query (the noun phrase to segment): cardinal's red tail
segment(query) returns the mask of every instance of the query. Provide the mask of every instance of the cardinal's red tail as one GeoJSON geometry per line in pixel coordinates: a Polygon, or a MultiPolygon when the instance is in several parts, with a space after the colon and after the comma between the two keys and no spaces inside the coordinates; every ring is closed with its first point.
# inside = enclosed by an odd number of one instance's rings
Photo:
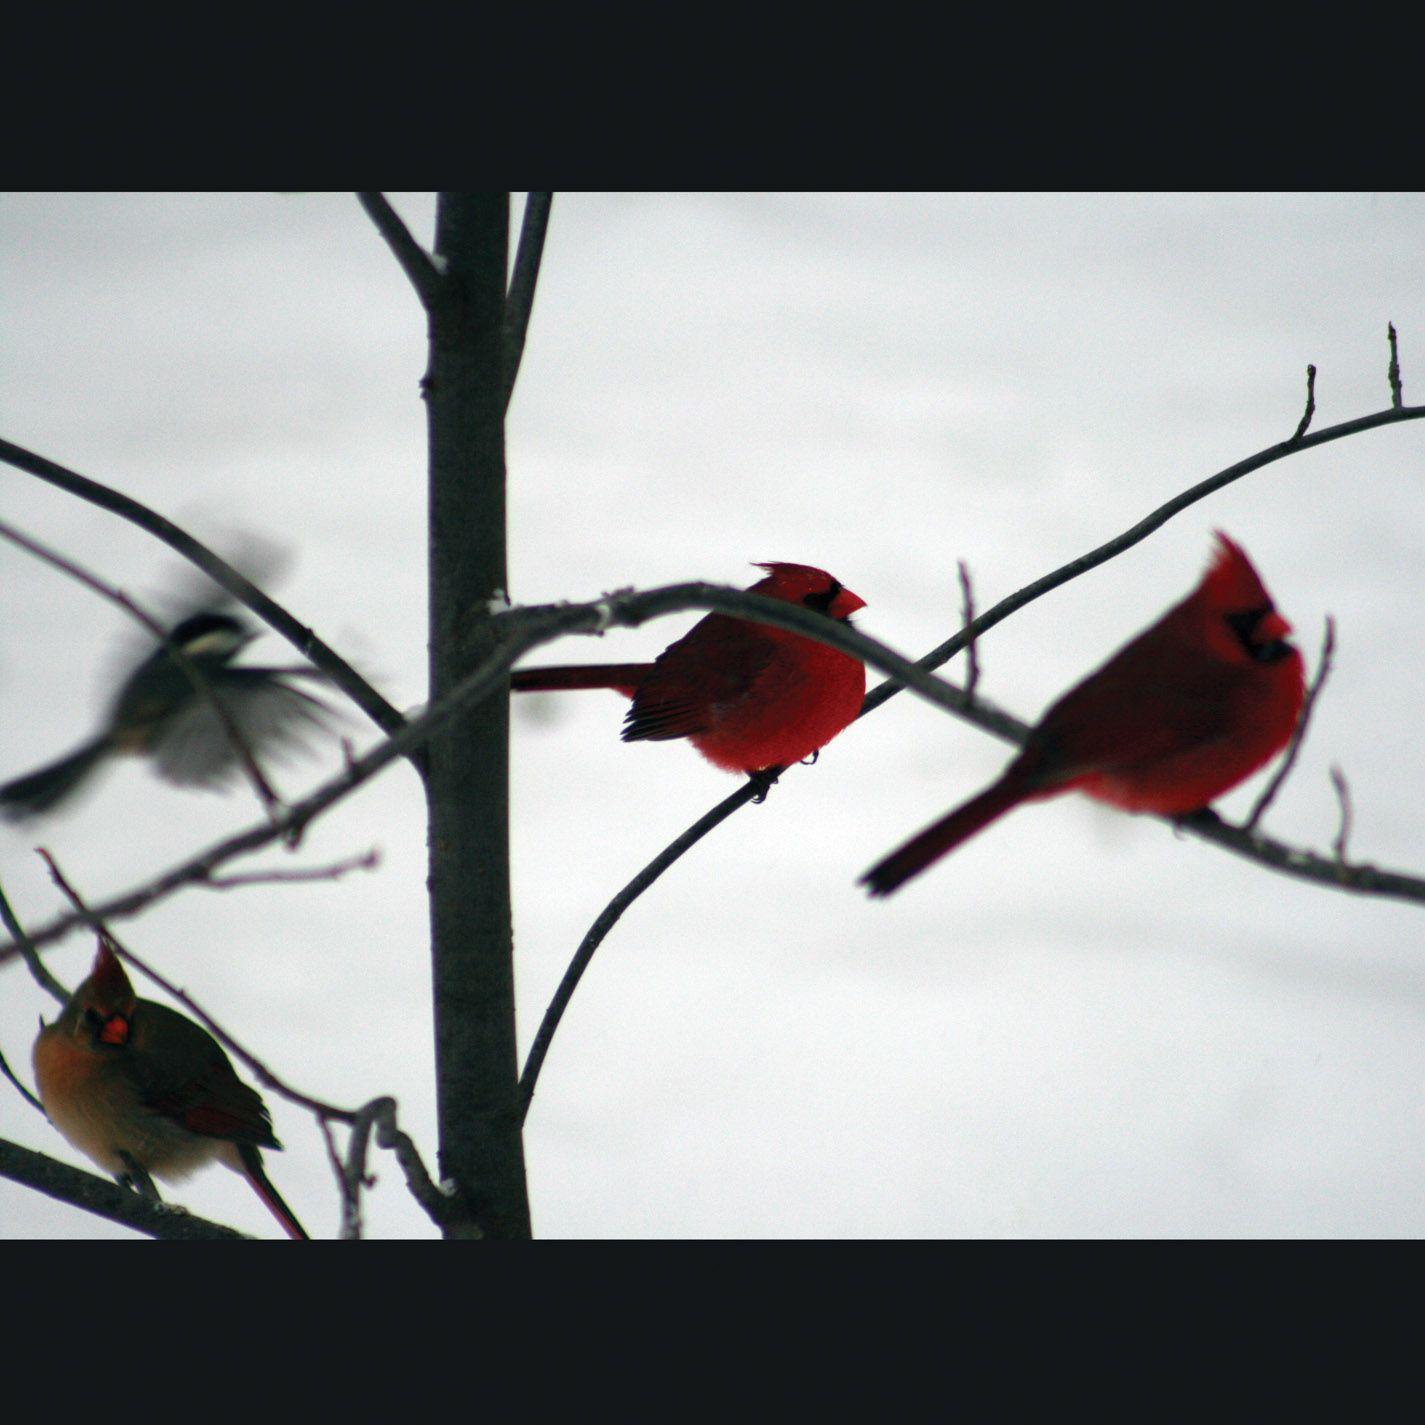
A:
{"type": "Polygon", "coordinates": [[[309,1240],[309,1236],[266,1175],[259,1150],[250,1144],[240,1144],[239,1149],[244,1175],[291,1240],[309,1240]]]}
{"type": "Polygon", "coordinates": [[[511,672],[511,689],[518,692],[610,688],[630,698],[639,684],[654,665],[648,663],[617,665],[575,665],[517,669],[511,672]]]}
{"type": "Polygon", "coordinates": [[[936,822],[868,871],[861,879],[873,896],[885,896],[1033,794],[1018,780],[1005,776],[978,795],[936,822]]]}

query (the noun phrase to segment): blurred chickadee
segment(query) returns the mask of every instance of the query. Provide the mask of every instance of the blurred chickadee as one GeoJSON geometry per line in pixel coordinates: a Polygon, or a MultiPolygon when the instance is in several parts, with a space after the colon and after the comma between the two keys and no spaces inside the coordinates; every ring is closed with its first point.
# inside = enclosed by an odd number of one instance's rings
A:
{"type": "Polygon", "coordinates": [[[244,758],[228,726],[193,680],[196,675],[219,701],[248,753],[271,752],[302,743],[302,732],[324,727],[334,714],[329,706],[293,683],[294,677],[322,677],[310,667],[235,666],[233,658],[258,635],[234,614],[209,607],[174,624],[164,643],[147,656],[123,682],[109,709],[103,730],[66,757],[0,787],[0,817],[14,822],[50,810],[72,795],[104,759],[116,754],[149,756],[159,776],[179,786],[217,786],[241,768],[244,758]],[[169,651],[169,644],[182,651],[190,665],[186,668],[169,651]]]}

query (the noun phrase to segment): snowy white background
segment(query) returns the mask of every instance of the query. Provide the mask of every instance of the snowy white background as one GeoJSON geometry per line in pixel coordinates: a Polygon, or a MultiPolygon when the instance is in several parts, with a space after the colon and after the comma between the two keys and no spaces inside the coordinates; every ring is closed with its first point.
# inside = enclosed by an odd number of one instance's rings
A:
{"type": "MultiPolygon", "coordinates": [[[[534,1226],[542,1236],[1415,1236],[1425,1230],[1425,909],[1303,885],[1074,797],[1017,812],[887,902],[869,902],[854,880],[886,851],[994,775],[1007,748],[902,695],[713,834],[630,911],[596,956],[548,1059],[526,1132],[534,1226]]],[[[1386,406],[1386,320],[1400,328],[1407,402],[1425,399],[1425,199],[1420,196],[558,196],[509,433],[511,592],[524,603],[700,577],[744,587],[765,558],[823,565],[866,599],[861,628],[917,656],[957,625],[956,559],[970,562],[981,607],[1116,533],[1189,484],[1292,433],[1316,362],[1319,428],[1386,406]]],[[[297,553],[275,595],[406,707],[425,698],[423,316],[402,274],[350,195],[10,195],[0,200],[0,432],[140,499],[217,543],[234,527],[268,532],[297,553]]],[[[1425,869],[1425,768],[1418,728],[1425,673],[1425,426],[1412,422],[1272,465],[1178,517],[1145,544],[1023,611],[983,641],[984,693],[1027,719],[1189,589],[1220,526],[1246,545],[1314,666],[1326,612],[1338,620],[1337,669],[1269,831],[1322,848],[1337,828],[1328,767],[1344,767],[1357,804],[1352,854],[1400,869],[1425,869]]],[[[400,764],[313,828],[296,859],[277,851],[242,866],[314,864],[379,846],[381,869],[325,885],[186,892],[116,930],[309,1092],[352,1104],[388,1092],[434,1166],[423,807],[415,774],[400,764]]],[[[516,963],[522,1053],[578,939],[615,890],[736,783],[680,744],[621,744],[619,699],[596,692],[519,704],[513,730],[516,963]]],[[[0,548],[0,777],[56,756],[89,732],[130,631],[124,614],[9,545],[0,548]]],[[[97,901],[258,817],[250,792],[184,793],[128,762],[40,828],[0,827],[0,878],[21,917],[36,925],[62,909],[30,847],[42,841],[97,901]]],[[[9,467],[0,467],[2,517],[136,594],[163,590],[184,566],[148,536],[9,467]]],[[[271,1175],[315,1236],[336,1232],[338,1201],[311,1118],[268,1093],[285,1153],[270,1155],[271,1175]]],[[[132,1235],[0,1181],[0,1235],[10,1238],[132,1235]]],[[[54,1004],[14,965],[0,969],[0,1048],[25,1075],[36,1019],[54,1004]]],[[[268,1237],[274,1224],[238,1178],[214,1168],[172,1194],[197,1210],[268,1237]]],[[[649,658],[692,623],[694,616],[541,650],[540,661],[649,658]]],[[[433,1237],[387,1158],[367,1213],[372,1236],[433,1237]]],[[[82,1163],[37,1114],[0,1083],[0,1134],[82,1163]]],[[[68,984],[84,976],[93,942],[75,935],[49,956],[68,984]]],[[[331,751],[276,778],[294,796],[339,764],[331,751]]],[[[395,205],[429,244],[434,198],[398,194],[395,205]]],[[[1240,815],[1259,778],[1220,804],[1240,815]]],[[[250,656],[290,656],[271,633],[250,656]]]]}

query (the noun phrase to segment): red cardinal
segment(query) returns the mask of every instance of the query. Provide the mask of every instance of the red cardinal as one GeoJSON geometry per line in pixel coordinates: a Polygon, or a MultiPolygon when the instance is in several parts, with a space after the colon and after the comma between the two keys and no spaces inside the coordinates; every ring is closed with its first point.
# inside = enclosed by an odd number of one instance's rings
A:
{"type": "MultiPolygon", "coordinates": [[[[621,737],[626,741],[686,738],[718,768],[749,774],[802,761],[830,741],[858,715],[865,693],[865,666],[857,659],[797,634],[712,612],[651,663],[521,669],[511,674],[516,692],[610,687],[633,699],[621,737]]],[[[769,573],[747,591],[813,609],[845,623],[865,602],[822,569],[775,561],[756,565],[769,573]]]]}
{"type": "Polygon", "coordinates": [[[203,1027],[164,1005],[138,997],[109,943],[102,940],[90,975],[73,993],[56,1020],[40,1030],[32,1054],[40,1098],[52,1123],[72,1145],[126,1186],[152,1191],[149,1174],[175,1181],[216,1160],[245,1176],[290,1238],[306,1240],[308,1235],[266,1176],[259,1149],[282,1147],[272,1133],[269,1113],[256,1091],[239,1079],[223,1049],[203,1027]]]}
{"type": "Polygon", "coordinates": [[[876,865],[862,878],[874,895],[886,895],[1018,804],[1076,790],[1128,811],[1174,816],[1199,810],[1264,765],[1289,741],[1304,701],[1303,658],[1285,638],[1290,631],[1242,549],[1219,531],[1219,550],[1196,590],[1051,706],[999,780],[876,865]]]}

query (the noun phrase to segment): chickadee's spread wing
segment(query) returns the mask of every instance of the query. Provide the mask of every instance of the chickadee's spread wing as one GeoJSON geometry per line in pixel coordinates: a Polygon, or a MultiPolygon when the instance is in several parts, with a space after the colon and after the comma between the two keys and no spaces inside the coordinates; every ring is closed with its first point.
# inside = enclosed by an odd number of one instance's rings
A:
{"type": "MultiPolygon", "coordinates": [[[[281,762],[292,753],[308,750],[312,736],[327,729],[335,719],[334,710],[325,702],[295,685],[291,680],[299,674],[292,670],[250,667],[228,667],[210,681],[215,696],[220,699],[241,741],[254,756],[281,762]]],[[[241,767],[242,755],[230,731],[207,697],[195,696],[160,727],[149,751],[156,771],[163,778],[177,785],[200,786],[221,783],[241,767]]]]}

